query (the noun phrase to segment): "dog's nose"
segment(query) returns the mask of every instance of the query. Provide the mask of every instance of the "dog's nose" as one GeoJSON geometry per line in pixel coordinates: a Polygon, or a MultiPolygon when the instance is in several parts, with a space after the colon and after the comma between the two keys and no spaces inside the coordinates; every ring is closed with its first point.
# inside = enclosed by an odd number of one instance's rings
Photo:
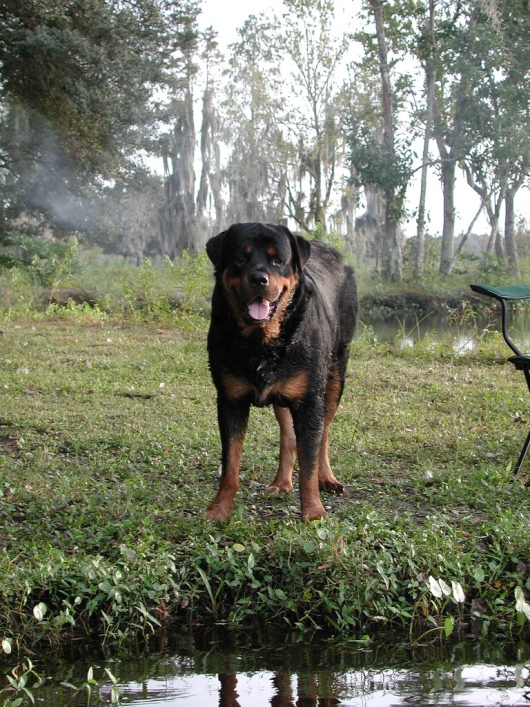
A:
{"type": "Polygon", "coordinates": [[[269,283],[269,278],[266,272],[260,271],[257,271],[250,273],[249,278],[250,283],[254,286],[260,288],[266,287],[269,283]]]}

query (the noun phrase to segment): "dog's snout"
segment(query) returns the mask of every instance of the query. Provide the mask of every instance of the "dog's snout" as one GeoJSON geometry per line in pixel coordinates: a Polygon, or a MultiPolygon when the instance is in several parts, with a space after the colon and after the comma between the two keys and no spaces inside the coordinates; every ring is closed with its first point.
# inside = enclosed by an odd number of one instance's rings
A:
{"type": "Polygon", "coordinates": [[[249,278],[250,283],[255,287],[262,288],[266,287],[269,283],[269,277],[267,273],[260,270],[250,273],[249,278]]]}

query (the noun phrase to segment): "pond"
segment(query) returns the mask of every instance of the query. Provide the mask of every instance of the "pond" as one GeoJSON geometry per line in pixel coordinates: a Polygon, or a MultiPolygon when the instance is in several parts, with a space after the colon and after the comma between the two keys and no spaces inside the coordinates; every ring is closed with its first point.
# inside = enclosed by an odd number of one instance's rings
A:
{"type": "Polygon", "coordinates": [[[35,668],[40,675],[54,676],[35,692],[36,704],[46,707],[59,707],[103,704],[97,700],[101,695],[110,704],[111,683],[105,671],[109,669],[117,681],[121,694],[119,704],[167,707],[265,707],[321,707],[335,705],[387,707],[401,705],[458,705],[475,706],[498,705],[527,705],[530,699],[530,644],[517,640],[508,643],[505,636],[484,641],[469,635],[457,644],[443,641],[419,645],[409,644],[389,634],[374,641],[304,641],[294,634],[269,637],[259,632],[231,631],[222,625],[208,628],[183,629],[176,635],[159,637],[158,645],[140,654],[104,659],[94,651],[45,662],[35,659],[35,668]],[[99,684],[88,701],[86,691],[77,695],[59,683],[68,682],[81,687],[90,666],[99,684]]]}
{"type": "MultiPolygon", "coordinates": [[[[356,333],[357,338],[365,334],[372,337],[379,342],[394,342],[401,348],[412,347],[428,335],[434,332],[439,339],[448,335],[452,337],[455,352],[463,351],[476,348],[476,335],[473,324],[479,333],[485,329],[498,332],[502,331],[500,311],[491,318],[484,316],[477,316],[476,320],[467,323],[457,320],[446,314],[431,314],[421,317],[409,314],[402,316],[393,315],[389,317],[365,316],[361,314],[356,333]]],[[[524,349],[530,347],[530,310],[524,309],[509,315],[509,332],[516,343],[524,349]]],[[[509,348],[506,355],[510,355],[509,348]]]]}

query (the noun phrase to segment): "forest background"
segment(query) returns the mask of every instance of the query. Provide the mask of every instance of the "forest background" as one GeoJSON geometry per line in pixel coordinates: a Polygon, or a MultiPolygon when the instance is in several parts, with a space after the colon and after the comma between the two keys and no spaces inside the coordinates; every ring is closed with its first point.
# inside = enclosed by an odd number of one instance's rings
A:
{"type": "Polygon", "coordinates": [[[452,274],[459,257],[473,257],[513,278],[519,275],[519,259],[527,254],[530,241],[522,214],[530,169],[530,116],[528,90],[530,74],[530,11],[527,0],[498,3],[493,0],[363,0],[351,5],[351,21],[347,28],[337,23],[331,0],[283,0],[279,14],[250,15],[224,54],[220,51],[215,27],[200,31],[201,2],[160,0],[4,0],[0,5],[0,266],[23,266],[64,254],[71,243],[129,257],[140,264],[145,257],[166,256],[172,259],[202,250],[207,239],[233,222],[260,220],[285,223],[294,229],[339,242],[357,260],[390,281],[401,282],[406,265],[414,279],[436,270],[444,276],[452,274]],[[458,175],[464,175],[470,203],[478,194],[477,209],[457,232],[455,193],[458,175]],[[441,222],[428,222],[426,203],[439,198],[443,201],[441,222]],[[411,202],[410,184],[418,175],[421,188],[416,204],[411,202]],[[485,234],[474,230],[480,215],[487,226],[485,234]],[[433,170],[442,187],[433,190],[433,170]]]}

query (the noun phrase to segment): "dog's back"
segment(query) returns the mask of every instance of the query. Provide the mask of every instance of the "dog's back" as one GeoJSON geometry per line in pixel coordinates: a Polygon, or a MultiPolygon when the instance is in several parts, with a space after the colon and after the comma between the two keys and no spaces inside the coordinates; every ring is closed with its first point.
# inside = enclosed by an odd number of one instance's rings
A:
{"type": "Polygon", "coordinates": [[[353,339],[358,309],[358,303],[356,283],[352,268],[346,264],[338,251],[319,241],[311,241],[311,256],[304,271],[304,275],[313,291],[312,295],[319,299],[318,313],[320,317],[325,316],[332,326],[333,332],[333,349],[336,353],[339,347],[346,347],[353,339]]]}

